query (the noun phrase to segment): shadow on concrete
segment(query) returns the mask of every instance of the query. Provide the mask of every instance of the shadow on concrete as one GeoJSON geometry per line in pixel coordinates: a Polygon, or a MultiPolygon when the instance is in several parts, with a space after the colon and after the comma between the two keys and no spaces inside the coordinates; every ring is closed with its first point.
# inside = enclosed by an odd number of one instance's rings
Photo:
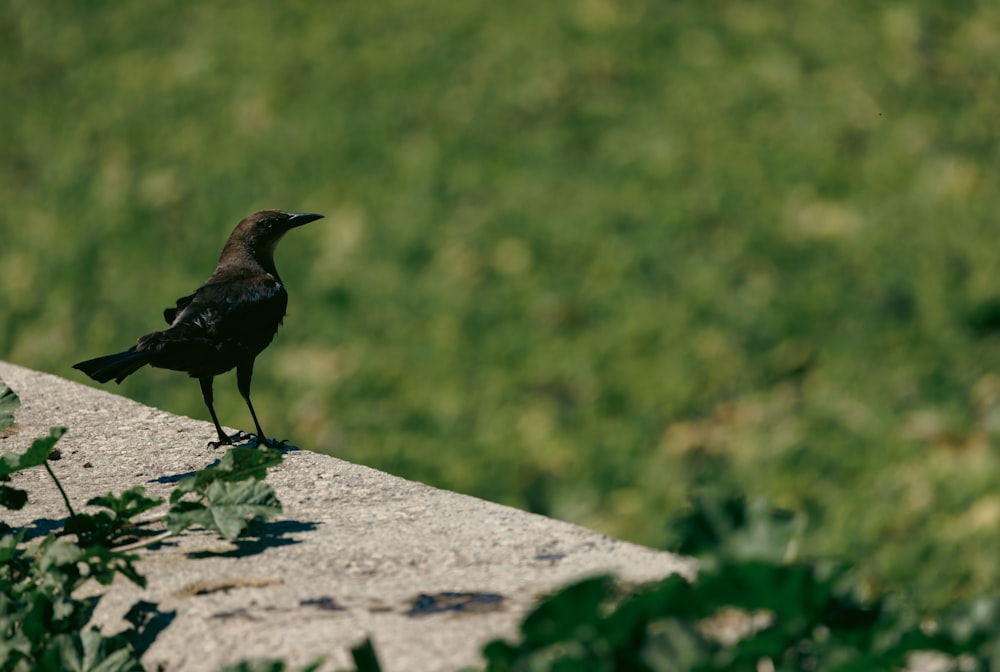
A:
{"type": "MultiPolygon", "coordinates": [[[[174,484],[187,477],[196,475],[197,471],[189,471],[177,474],[161,476],[147,481],[149,483],[170,484],[174,484]]],[[[284,443],[281,443],[271,447],[277,450],[282,456],[302,450],[296,446],[284,443]]],[[[221,457],[215,459],[204,467],[201,470],[217,467],[221,460],[221,457]]],[[[256,444],[250,443],[245,444],[236,444],[227,447],[256,447],[256,444]]]]}
{"type": "Polygon", "coordinates": [[[334,597],[328,596],[322,596],[322,597],[300,600],[299,605],[303,607],[312,607],[321,611],[346,611],[347,608],[338,602],[334,597]]]}
{"type": "Polygon", "coordinates": [[[298,447],[294,445],[287,443],[287,440],[284,440],[276,446],[271,446],[276,448],[283,456],[289,453],[303,450],[298,447]]]}
{"type": "Polygon", "coordinates": [[[48,535],[50,533],[61,530],[66,522],[66,518],[58,519],[39,518],[34,520],[29,524],[20,529],[25,530],[25,534],[24,541],[28,541],[48,535]]]}
{"type": "Polygon", "coordinates": [[[135,630],[128,633],[128,637],[138,656],[142,655],[153,643],[156,639],[170,624],[176,616],[176,610],[166,611],[159,611],[159,604],[141,600],[133,605],[125,615],[125,619],[134,626],[135,630]]]}
{"type": "Polygon", "coordinates": [[[251,527],[247,536],[233,540],[234,549],[222,552],[204,551],[188,552],[187,557],[193,559],[216,557],[221,558],[237,558],[255,555],[269,549],[301,543],[301,539],[297,539],[286,535],[314,531],[318,528],[318,524],[313,522],[289,521],[274,521],[255,524],[251,527]]]}
{"type": "MultiPolygon", "coordinates": [[[[146,482],[150,483],[171,484],[176,483],[189,476],[193,476],[198,472],[194,471],[184,472],[184,473],[162,476],[154,479],[150,479],[146,482]]],[[[213,465],[218,463],[217,459],[213,464],[213,465]]]]}
{"type": "Polygon", "coordinates": [[[464,592],[443,592],[435,594],[421,594],[414,598],[409,609],[405,614],[412,617],[453,612],[466,613],[485,613],[502,610],[505,596],[495,593],[464,592]]]}

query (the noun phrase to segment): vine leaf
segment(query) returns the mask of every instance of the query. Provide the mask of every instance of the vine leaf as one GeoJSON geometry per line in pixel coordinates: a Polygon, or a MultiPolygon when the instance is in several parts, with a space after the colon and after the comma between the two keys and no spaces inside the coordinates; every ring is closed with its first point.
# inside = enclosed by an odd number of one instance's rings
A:
{"type": "Polygon", "coordinates": [[[14,424],[14,413],[21,404],[20,399],[12,389],[0,380],[0,434],[2,434],[14,424]]]}

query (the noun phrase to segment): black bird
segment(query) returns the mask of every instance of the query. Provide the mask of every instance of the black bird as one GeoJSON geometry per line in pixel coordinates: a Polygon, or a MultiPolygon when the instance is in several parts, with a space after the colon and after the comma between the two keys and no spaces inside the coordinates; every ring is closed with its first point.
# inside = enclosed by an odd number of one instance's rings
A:
{"type": "Polygon", "coordinates": [[[213,404],[213,378],[236,367],[238,388],[255,422],[258,444],[268,443],[250,400],[250,386],[255,358],[272,340],[285,315],[288,296],[274,264],[273,255],[279,240],[291,229],[322,218],[320,214],[296,214],[275,210],[255,212],[242,220],[230,236],[211,277],[193,293],[176,300],[176,307],[166,308],[163,314],[170,328],[144,335],[127,351],[80,362],[73,366],[101,383],[114,379],[119,383],[144,365],[185,372],[200,381],[202,394],[216,428],[220,444],[231,444],[240,434],[230,438],[222,431],[213,404]]]}

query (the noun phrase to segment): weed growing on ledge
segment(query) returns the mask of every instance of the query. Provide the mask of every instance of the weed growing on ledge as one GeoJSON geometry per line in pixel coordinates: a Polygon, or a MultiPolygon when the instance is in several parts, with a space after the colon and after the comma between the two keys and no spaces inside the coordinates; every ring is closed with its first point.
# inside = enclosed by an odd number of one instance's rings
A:
{"type": "MultiPolygon", "coordinates": [[[[673,524],[682,552],[700,558],[699,574],[693,582],[675,575],[658,582],[637,587],[624,585],[605,575],[576,582],[543,599],[521,622],[519,641],[494,640],[483,648],[487,672],[564,672],[584,670],[595,672],[801,672],[868,672],[872,670],[909,670],[945,669],[969,671],[1000,670],[1000,597],[979,597],[955,605],[936,615],[920,615],[901,594],[874,594],[851,563],[829,559],[799,560],[797,549],[805,526],[801,516],[772,508],[766,501],[703,493],[694,496],[690,509],[673,524]]],[[[369,640],[353,652],[357,672],[378,672],[379,665],[369,640]]]]}
{"type": "MultiPolygon", "coordinates": [[[[27,669],[60,669],[111,672],[142,671],[138,658],[154,638],[149,636],[156,619],[146,618],[155,605],[140,603],[125,616],[133,626],[120,635],[106,637],[97,626],[87,627],[100,597],[78,599],[72,594],[91,578],[108,586],[118,573],[139,586],[145,586],[145,579],[136,568],[136,549],[154,544],[196,525],[213,530],[229,541],[243,533],[252,522],[268,519],[281,511],[281,505],[271,487],[263,481],[268,469],[282,462],[280,451],[235,447],[216,464],[180,481],[170,496],[166,513],[140,519],[141,515],[163,504],[164,500],[147,496],[142,486],[90,499],[86,504],[100,508],[96,513],[77,513],[47,461],[66,428],[53,427],[47,437],[36,439],[24,454],[7,452],[0,456],[0,505],[12,510],[22,509],[28,501],[28,492],[8,485],[12,473],[40,466],[44,467],[61,493],[69,514],[62,530],[48,534],[39,541],[26,542],[26,529],[0,525],[0,672],[27,669]]],[[[0,437],[12,426],[20,400],[7,386],[0,383],[0,437]]]]}
{"type": "Polygon", "coordinates": [[[693,499],[691,508],[673,524],[682,552],[699,557],[701,569],[693,582],[674,576],[653,584],[631,589],[605,576],[580,581],[543,600],[521,623],[519,642],[493,641],[483,649],[489,672],[584,670],[647,672],[795,671],[812,669],[816,672],[921,669],[915,654],[948,658],[952,670],[997,670],[1000,632],[1000,597],[981,597],[956,605],[935,617],[922,616],[899,594],[873,594],[851,563],[834,560],[800,560],[796,549],[805,525],[801,516],[772,508],[766,501],[699,493],[693,499]]]}
{"type": "MultiPolygon", "coordinates": [[[[557,672],[572,670],[647,672],[796,671],[837,672],[924,669],[919,656],[935,657],[953,669],[983,671],[1000,669],[1000,598],[980,595],[935,614],[920,614],[902,595],[878,592],[849,561],[801,558],[799,547],[805,526],[802,516],[772,508],[766,501],[701,492],[672,527],[679,552],[699,558],[699,575],[691,582],[676,575],[648,585],[626,586],[608,576],[592,577],[565,587],[543,600],[522,620],[517,641],[493,640],[482,649],[488,672],[557,672]]],[[[11,474],[30,468],[45,467],[65,501],[69,515],[63,529],[38,541],[26,541],[26,530],[0,526],[0,672],[28,669],[66,669],[111,672],[142,670],[139,658],[155,637],[155,604],[138,603],[126,617],[133,627],[110,638],[89,622],[100,597],[77,599],[72,593],[91,578],[106,586],[119,574],[143,587],[133,550],[154,544],[196,525],[214,530],[228,540],[239,536],[251,522],[278,514],[282,507],[264,479],[268,469],[282,462],[278,451],[234,447],[214,466],[179,481],[162,515],[145,515],[165,501],[147,496],[142,486],[90,499],[96,513],[77,513],[46,462],[65,430],[54,428],[22,454],[0,454],[0,506],[22,509],[29,493],[9,485],[11,474]]],[[[354,672],[379,672],[381,664],[369,639],[353,649],[354,672]]],[[[0,437],[11,427],[19,400],[0,383],[0,437]]],[[[225,668],[227,672],[283,672],[291,669],[283,661],[249,661],[225,668]]]]}

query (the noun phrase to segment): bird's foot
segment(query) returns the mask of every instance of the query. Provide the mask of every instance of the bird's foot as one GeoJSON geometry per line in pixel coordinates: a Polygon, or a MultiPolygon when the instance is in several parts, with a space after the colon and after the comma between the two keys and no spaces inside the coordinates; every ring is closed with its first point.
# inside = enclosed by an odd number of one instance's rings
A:
{"type": "MultiPolygon", "coordinates": [[[[278,449],[281,450],[287,447],[288,440],[279,440],[272,438],[265,438],[263,442],[263,446],[274,449],[278,449]]],[[[259,437],[254,437],[257,447],[261,446],[262,444],[259,437]]]]}
{"type": "Polygon", "coordinates": [[[215,449],[224,446],[229,446],[253,439],[255,445],[256,445],[257,437],[240,430],[230,436],[220,436],[218,441],[208,441],[208,447],[215,449]]]}

